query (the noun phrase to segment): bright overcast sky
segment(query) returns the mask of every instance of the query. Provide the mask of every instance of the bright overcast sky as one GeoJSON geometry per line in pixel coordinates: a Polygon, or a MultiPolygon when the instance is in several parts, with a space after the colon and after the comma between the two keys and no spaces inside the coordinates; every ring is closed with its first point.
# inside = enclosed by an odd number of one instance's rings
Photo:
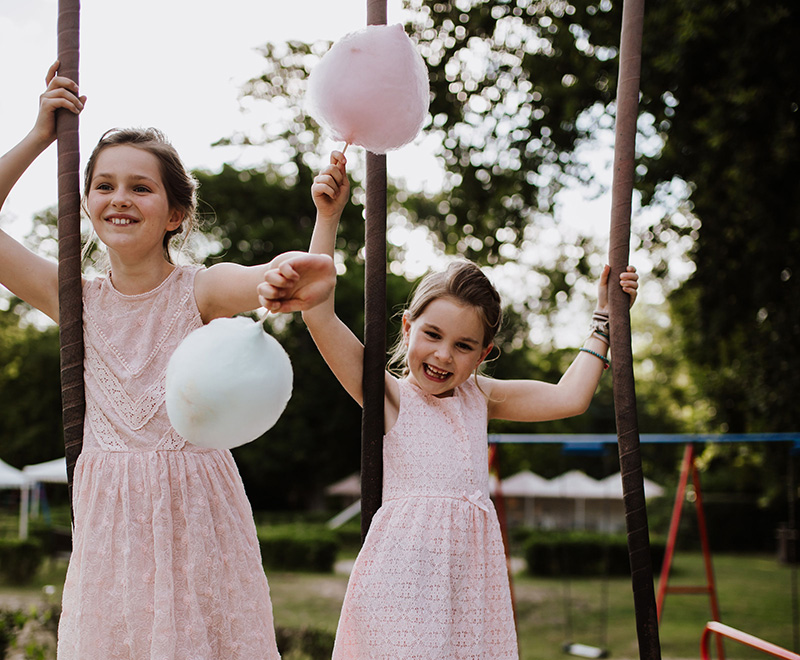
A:
{"type": "MultiPolygon", "coordinates": [[[[366,25],[366,0],[127,0],[81,0],[80,90],[90,98],[80,120],[82,165],[104,130],[116,126],[155,126],[166,132],[189,168],[217,169],[224,161],[235,161],[242,152],[210,147],[213,142],[238,130],[260,124],[260,117],[243,114],[236,99],[243,82],[263,72],[257,48],[267,42],[333,40],[366,25]]],[[[7,95],[1,115],[0,154],[5,152],[24,136],[34,123],[45,72],[56,56],[58,0],[0,0],[0,72],[7,95]]],[[[3,207],[5,230],[26,225],[33,213],[56,204],[56,150],[53,144],[26,173],[3,207]]],[[[421,156],[412,144],[390,155],[389,174],[400,177],[413,177],[410,154],[421,156]]],[[[388,23],[403,22],[402,0],[387,0],[388,23]]],[[[249,153],[250,164],[264,161],[249,153]]]]}

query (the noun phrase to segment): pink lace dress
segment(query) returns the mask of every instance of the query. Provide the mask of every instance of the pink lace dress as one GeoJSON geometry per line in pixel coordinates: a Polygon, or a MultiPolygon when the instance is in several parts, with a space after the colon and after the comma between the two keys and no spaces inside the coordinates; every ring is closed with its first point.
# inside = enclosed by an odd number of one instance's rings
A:
{"type": "Polygon", "coordinates": [[[351,575],[338,628],[333,660],[517,660],[518,652],[504,549],[496,512],[488,494],[487,404],[472,378],[456,390],[453,397],[440,399],[429,395],[406,380],[400,380],[400,411],[397,421],[384,440],[383,503],[374,518],[351,575]]]}
{"type": "Polygon", "coordinates": [[[187,334],[202,324],[194,296],[194,277],[200,267],[177,268],[156,290],[130,297],[117,292],[106,277],[84,283],[84,314],[86,409],[83,449],[74,474],[75,523],[72,554],[65,583],[58,646],[58,660],[274,660],[278,658],[269,589],[262,566],[252,512],[230,451],[201,449],[185,442],[169,424],[164,402],[165,372],[170,354],[187,334]]]}

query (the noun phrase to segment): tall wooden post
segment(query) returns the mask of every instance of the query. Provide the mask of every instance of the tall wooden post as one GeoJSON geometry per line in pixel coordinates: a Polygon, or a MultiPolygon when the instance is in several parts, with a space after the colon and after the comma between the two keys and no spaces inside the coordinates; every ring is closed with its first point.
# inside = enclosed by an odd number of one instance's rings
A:
{"type": "Polygon", "coordinates": [[[641,64],[641,51],[644,11],[644,0],[624,0],[617,94],[617,108],[609,254],[611,270],[609,289],[610,293],[611,353],[613,360],[613,383],[620,464],[623,486],[623,493],[640,659],[658,660],[661,656],[640,449],[632,359],[629,298],[616,283],[629,262],[631,205],[635,163],[635,146],[641,64]]]}
{"type": "MultiPolygon", "coordinates": [[[[78,115],[61,109],[57,114],[58,187],[59,309],[62,409],[70,500],[72,504],[72,488],[74,468],[82,447],[85,404],[84,397],[83,364],[84,349],[83,344],[80,224],[80,187],[79,122],[78,115]]],[[[58,29],[58,44],[59,74],[79,82],[79,46],[80,0],[59,0],[58,29]]]]}
{"type": "MultiPolygon", "coordinates": [[[[362,435],[361,466],[361,524],[362,540],[366,535],[374,515],[381,503],[382,493],[383,467],[382,453],[384,425],[384,399],[386,351],[386,236],[387,203],[386,156],[367,153],[366,172],[365,284],[365,312],[362,435]]],[[[367,25],[385,25],[387,20],[386,0],[367,0],[367,25]]]]}

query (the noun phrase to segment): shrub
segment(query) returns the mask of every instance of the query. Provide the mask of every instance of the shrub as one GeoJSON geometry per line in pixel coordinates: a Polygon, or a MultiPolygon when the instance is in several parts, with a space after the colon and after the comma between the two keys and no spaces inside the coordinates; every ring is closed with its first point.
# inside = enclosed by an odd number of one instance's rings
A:
{"type": "Polygon", "coordinates": [[[315,660],[329,660],[333,650],[335,633],[315,628],[287,628],[278,626],[275,631],[278,648],[283,658],[315,660]]]}
{"type": "Polygon", "coordinates": [[[10,649],[24,649],[26,658],[47,658],[55,656],[56,641],[58,624],[60,613],[60,606],[50,605],[39,608],[33,608],[28,611],[18,610],[0,610],[0,658],[6,658],[10,649]]]}
{"type": "Polygon", "coordinates": [[[5,582],[15,584],[24,584],[31,581],[36,574],[41,564],[43,557],[43,549],[40,541],[33,538],[23,540],[14,538],[0,538],[0,578],[5,582]]]}
{"type": "MultiPolygon", "coordinates": [[[[549,532],[535,531],[530,533],[524,545],[524,552],[529,572],[534,575],[553,576],[626,575],[630,573],[627,540],[624,535],[589,532],[549,532]]],[[[655,572],[661,564],[665,549],[664,542],[658,539],[651,539],[651,555],[655,572]]]]}
{"type": "Polygon", "coordinates": [[[258,536],[263,562],[266,567],[275,570],[326,572],[332,572],[339,547],[336,534],[324,527],[303,525],[282,525],[258,528],[258,536]]]}

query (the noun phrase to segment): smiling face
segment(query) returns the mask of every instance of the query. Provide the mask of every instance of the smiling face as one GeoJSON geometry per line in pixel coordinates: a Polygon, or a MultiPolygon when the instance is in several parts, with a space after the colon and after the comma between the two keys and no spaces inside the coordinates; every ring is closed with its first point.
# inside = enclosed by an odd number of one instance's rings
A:
{"type": "Polygon", "coordinates": [[[125,257],[144,258],[155,253],[163,254],[162,244],[166,233],[179,227],[183,217],[181,213],[171,208],[163,182],[158,159],[148,151],[129,145],[108,146],[98,155],[88,187],[87,206],[93,227],[101,241],[109,248],[109,252],[125,257]]]}
{"type": "Polygon", "coordinates": [[[403,335],[407,345],[408,379],[426,392],[439,397],[452,395],[454,389],[465,382],[485,358],[491,349],[491,345],[484,347],[484,329],[478,310],[473,306],[460,303],[450,297],[442,297],[431,301],[413,322],[406,313],[403,318],[403,335]]]}

